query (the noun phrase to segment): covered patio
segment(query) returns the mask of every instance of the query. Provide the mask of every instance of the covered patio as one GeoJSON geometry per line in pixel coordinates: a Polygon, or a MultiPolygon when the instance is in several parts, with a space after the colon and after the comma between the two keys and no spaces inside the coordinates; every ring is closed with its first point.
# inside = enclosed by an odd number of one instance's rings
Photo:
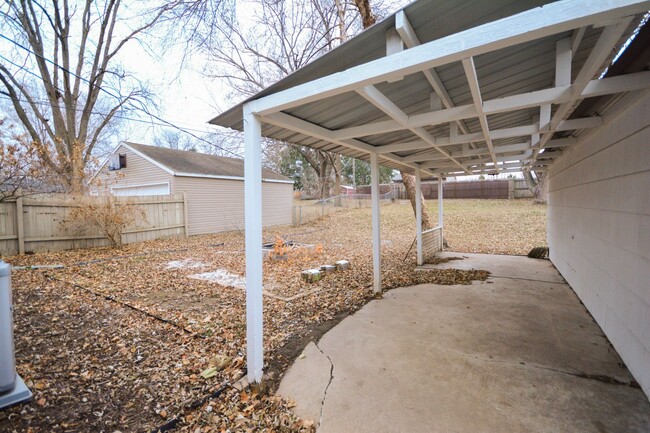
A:
{"type": "MultiPolygon", "coordinates": [[[[419,0],[374,26],[300,70],[213,119],[210,123],[245,131],[245,149],[247,324],[247,357],[249,382],[259,382],[263,377],[262,306],[261,136],[338,153],[370,162],[372,175],[373,290],[381,292],[380,210],[378,188],[379,164],[414,174],[418,196],[422,175],[439,178],[439,198],[445,176],[505,173],[526,170],[546,173],[568,150],[608,124],[606,105],[600,112],[578,115],[575,109],[583,100],[612,95],[612,102],[625,95],[633,104],[650,84],[650,72],[644,71],[611,76],[602,74],[650,7],[649,1],[622,0],[500,1],[419,0]]],[[[415,227],[418,265],[424,262],[428,246],[439,247],[444,228],[442,224],[431,233],[422,233],[420,204],[418,199],[415,227]]],[[[441,199],[439,221],[443,221],[441,199]]]]}
{"type": "Polygon", "coordinates": [[[425,432],[429,433],[522,432],[574,432],[642,433],[650,430],[650,403],[598,326],[550,262],[523,257],[477,254],[443,253],[443,257],[462,258],[431,267],[478,268],[490,270],[492,276],[486,281],[476,281],[470,285],[445,286],[428,284],[391,290],[380,300],[371,302],[354,315],[347,318],[316,342],[310,343],[283,378],[278,394],[296,401],[295,412],[304,419],[314,420],[320,433],[425,432]]]}

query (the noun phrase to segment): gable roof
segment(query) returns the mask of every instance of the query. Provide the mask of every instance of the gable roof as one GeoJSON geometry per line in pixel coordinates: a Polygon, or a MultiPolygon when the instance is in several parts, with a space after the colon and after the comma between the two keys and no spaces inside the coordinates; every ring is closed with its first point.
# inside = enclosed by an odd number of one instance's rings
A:
{"type": "MultiPolygon", "coordinates": [[[[120,144],[138,154],[174,176],[220,178],[239,180],[244,180],[244,159],[225,157],[190,151],[179,150],[128,142],[120,144]]],[[[262,168],[262,180],[270,182],[294,183],[289,179],[268,169],[262,168]]]]}

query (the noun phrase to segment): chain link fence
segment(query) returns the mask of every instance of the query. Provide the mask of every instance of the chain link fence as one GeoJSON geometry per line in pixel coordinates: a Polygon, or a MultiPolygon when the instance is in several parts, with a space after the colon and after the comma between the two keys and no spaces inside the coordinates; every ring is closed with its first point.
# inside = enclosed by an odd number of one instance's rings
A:
{"type": "MultiPolygon", "coordinates": [[[[293,211],[293,225],[298,226],[323,217],[345,210],[371,207],[371,194],[350,194],[348,195],[342,195],[306,203],[294,202],[293,211]]],[[[385,205],[391,203],[399,198],[396,191],[390,191],[380,196],[380,204],[385,205]]]]}

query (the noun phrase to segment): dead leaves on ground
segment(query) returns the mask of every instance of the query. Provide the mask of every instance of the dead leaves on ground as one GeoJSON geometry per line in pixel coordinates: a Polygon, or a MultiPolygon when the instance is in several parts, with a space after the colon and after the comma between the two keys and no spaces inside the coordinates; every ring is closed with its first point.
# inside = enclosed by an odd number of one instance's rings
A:
{"type": "MultiPolygon", "coordinates": [[[[148,431],[180,415],[179,430],[188,432],[253,431],[295,432],[312,430],[313,424],[298,419],[290,412],[290,404],[278,397],[226,391],[221,397],[192,410],[186,410],[187,405],[207,396],[226,382],[232,382],[245,373],[245,290],[188,278],[197,268],[178,266],[169,269],[168,262],[201,263],[209,270],[222,269],[241,276],[245,274],[243,234],[236,232],[181,239],[170,239],[128,245],[119,251],[106,248],[12,257],[8,261],[14,265],[63,264],[65,269],[14,272],[15,326],[18,371],[34,391],[34,403],[0,412],[0,431],[148,431]],[[175,327],[143,314],[125,305],[174,322],[175,327]],[[183,327],[198,335],[193,337],[183,327]]],[[[316,254],[301,254],[289,260],[264,262],[264,284],[267,291],[291,301],[264,296],[265,355],[269,358],[290,339],[305,334],[310,326],[330,320],[343,312],[354,312],[374,297],[369,288],[372,282],[370,215],[368,208],[339,213],[300,227],[284,227],[265,230],[265,239],[272,241],[277,237],[299,243],[323,246],[316,254]],[[300,278],[300,271],[343,259],[351,261],[351,269],[325,275],[321,281],[309,285],[300,278]]],[[[465,284],[488,275],[481,271],[440,270],[424,272],[414,271],[414,251],[402,261],[414,238],[414,219],[409,204],[396,204],[382,207],[382,238],[389,241],[382,250],[382,276],[384,289],[423,283],[465,284]]],[[[523,216],[504,214],[502,204],[491,208],[484,203],[468,203],[467,212],[455,212],[449,203],[446,218],[446,235],[453,249],[461,244],[455,236],[467,236],[468,251],[481,250],[482,241],[496,235],[502,252],[515,243],[511,253],[530,248],[526,241],[512,236],[531,237],[520,228],[494,235],[482,233],[482,219],[519,219],[523,216]],[[475,225],[471,235],[461,231],[457,222],[466,218],[467,226],[475,225]]],[[[514,205],[511,209],[531,211],[523,206],[514,205]]]]}

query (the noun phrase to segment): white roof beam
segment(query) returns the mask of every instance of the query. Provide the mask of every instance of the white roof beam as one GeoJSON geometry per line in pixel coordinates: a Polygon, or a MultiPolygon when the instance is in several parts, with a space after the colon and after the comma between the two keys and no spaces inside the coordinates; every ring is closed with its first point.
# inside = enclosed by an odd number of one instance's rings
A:
{"type": "Polygon", "coordinates": [[[487,117],[483,110],[483,103],[479,84],[474,62],[473,58],[471,57],[462,60],[463,67],[466,75],[478,117],[485,139],[487,146],[490,151],[490,155],[496,164],[496,158],[494,153],[493,144],[491,139],[487,117]]]}
{"type": "Polygon", "coordinates": [[[578,141],[576,138],[572,137],[568,137],[566,138],[559,139],[553,140],[549,140],[544,147],[545,149],[552,148],[564,147],[569,146],[574,144],[578,141]]]}
{"type": "MultiPolygon", "coordinates": [[[[540,133],[539,125],[535,124],[516,127],[500,129],[490,131],[492,140],[510,138],[531,136],[531,135],[540,133]]],[[[377,146],[375,151],[380,153],[405,152],[431,148],[431,144],[421,140],[377,146]]],[[[602,117],[594,117],[572,119],[561,122],[556,131],[566,131],[580,129],[596,128],[602,125],[602,117]]],[[[484,141],[483,133],[467,134],[459,135],[453,140],[443,137],[436,137],[436,144],[440,147],[475,142],[484,141]]],[[[560,147],[573,144],[577,141],[573,138],[562,138],[564,139],[550,140],[546,147],[560,147]]],[[[502,146],[495,146],[496,150],[502,146]]],[[[409,158],[409,156],[403,158],[409,158]]]]}
{"type": "Polygon", "coordinates": [[[575,107],[577,102],[582,98],[582,94],[594,76],[602,67],[617,43],[623,35],[633,18],[632,16],[627,16],[604,28],[598,40],[577,76],[571,88],[571,98],[559,106],[552,118],[549,132],[543,134],[530,162],[533,164],[540,151],[551,138],[556,131],[562,121],[571,114],[575,107]]]}
{"type": "MultiPolygon", "coordinates": [[[[376,153],[376,147],[354,139],[346,140],[336,140],[331,137],[331,130],[295,117],[285,113],[275,113],[261,118],[263,122],[300,133],[345,147],[366,153],[376,153]]],[[[401,164],[414,169],[418,169],[418,165],[405,162],[402,157],[389,153],[381,155],[384,159],[401,164]]],[[[433,175],[431,171],[424,171],[428,174],[433,175]]]]}
{"type": "MultiPolygon", "coordinates": [[[[403,41],[407,48],[412,48],[421,45],[421,43],[410,23],[403,10],[399,10],[395,17],[395,28],[403,41]]],[[[455,105],[442,81],[434,68],[423,70],[423,74],[446,108],[453,108],[455,105]]],[[[461,120],[453,121],[460,129],[466,135],[469,131],[461,120]]]]}
{"type": "Polygon", "coordinates": [[[409,116],[403,111],[381,92],[373,86],[367,86],[362,89],[358,89],[358,93],[365,98],[372,104],[392,118],[414,134],[421,138],[425,142],[429,143],[431,147],[439,152],[461,168],[464,169],[464,167],[446,151],[438,146],[436,139],[423,128],[419,127],[409,127],[408,122],[409,116]]]}
{"type": "Polygon", "coordinates": [[[555,80],[555,87],[567,86],[571,84],[571,76],[572,50],[571,52],[572,42],[571,38],[566,38],[558,41],[556,44],[556,57],[555,80]]]}
{"type": "Polygon", "coordinates": [[[249,103],[254,114],[265,115],[358,89],[365,86],[390,80],[474,56],[534,40],[600,22],[645,12],[650,8],[650,2],[646,0],[612,0],[605,2],[589,0],[561,0],[445,37],[343,71],[254,100],[249,103]]]}
{"type": "MultiPolygon", "coordinates": [[[[558,104],[569,101],[571,97],[572,86],[562,86],[528,93],[485,101],[483,105],[483,112],[487,115],[546,105],[551,103],[558,104]]],[[[581,94],[579,98],[586,98],[645,89],[650,87],[650,70],[626,75],[590,81],[581,94]]],[[[408,116],[408,125],[413,127],[424,126],[432,126],[463,119],[477,117],[475,105],[464,105],[451,108],[408,116]]],[[[407,129],[399,123],[393,120],[387,120],[364,125],[334,130],[333,135],[338,139],[343,139],[360,137],[407,129]]]]}

